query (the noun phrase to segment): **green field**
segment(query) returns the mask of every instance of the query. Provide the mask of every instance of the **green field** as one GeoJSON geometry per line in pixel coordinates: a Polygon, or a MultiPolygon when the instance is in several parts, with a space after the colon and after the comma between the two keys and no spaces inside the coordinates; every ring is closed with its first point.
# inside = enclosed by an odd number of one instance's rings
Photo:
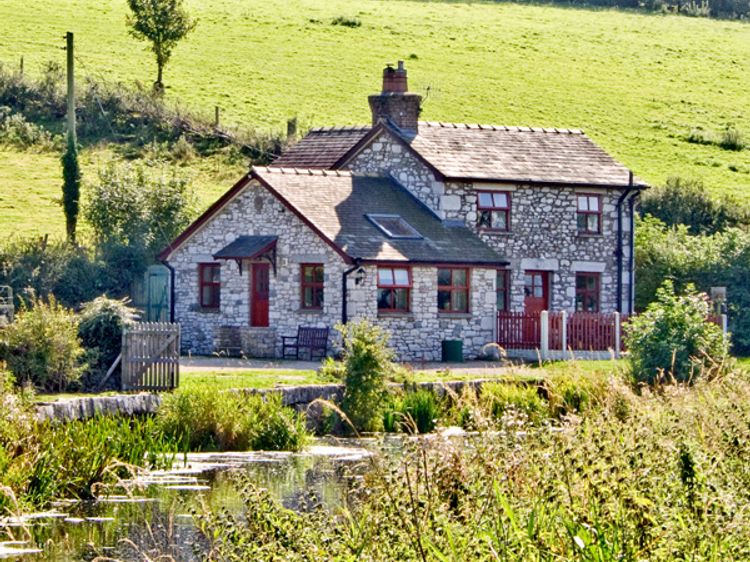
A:
{"type": "MultiPolygon", "coordinates": [[[[731,122],[750,140],[750,27],[746,23],[613,11],[495,3],[311,0],[188,0],[189,9],[199,18],[198,30],[177,48],[165,75],[168,101],[207,115],[220,105],[224,123],[281,130],[287,118],[297,115],[303,126],[366,123],[370,117],[365,95],[377,91],[382,64],[406,58],[411,89],[427,95],[423,118],[430,120],[581,128],[645,180],[661,184],[669,174],[702,178],[714,193],[731,193],[750,201],[750,148],[736,153],[711,145],[692,144],[683,139],[695,126],[718,132],[731,122]],[[331,22],[337,15],[360,19],[361,27],[334,26],[331,22]]],[[[15,66],[23,55],[27,72],[37,74],[46,60],[64,61],[63,34],[69,30],[76,33],[79,76],[149,84],[154,80],[154,63],[142,44],[127,36],[125,0],[38,0],[31,9],[27,0],[0,1],[0,61],[15,66]]],[[[0,153],[0,232],[62,232],[62,215],[53,200],[59,193],[57,159],[50,155],[0,153]]],[[[205,203],[232,183],[199,163],[195,184],[205,203]]],[[[90,180],[98,157],[89,155],[84,171],[90,180]]]]}

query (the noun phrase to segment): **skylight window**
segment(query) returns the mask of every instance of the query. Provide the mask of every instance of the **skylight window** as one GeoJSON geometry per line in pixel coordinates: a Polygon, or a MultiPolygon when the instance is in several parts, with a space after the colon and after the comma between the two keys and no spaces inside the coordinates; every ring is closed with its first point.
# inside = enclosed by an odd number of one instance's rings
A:
{"type": "Polygon", "coordinates": [[[399,239],[421,239],[422,237],[417,230],[413,228],[410,224],[399,215],[373,214],[366,214],[367,218],[385,234],[390,238],[399,239]]]}

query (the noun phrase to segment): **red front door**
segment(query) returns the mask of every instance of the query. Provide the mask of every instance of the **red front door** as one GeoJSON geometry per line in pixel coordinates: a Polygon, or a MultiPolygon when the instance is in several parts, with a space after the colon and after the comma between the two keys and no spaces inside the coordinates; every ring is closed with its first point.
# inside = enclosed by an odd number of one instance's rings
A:
{"type": "Polygon", "coordinates": [[[251,266],[250,292],[251,320],[251,326],[260,327],[267,327],[269,324],[269,273],[270,265],[266,263],[253,263],[251,266]]]}
{"type": "Polygon", "coordinates": [[[549,291],[549,283],[548,272],[544,271],[526,271],[524,280],[525,310],[526,313],[533,313],[537,314],[544,310],[549,310],[549,301],[548,297],[549,291]]]}

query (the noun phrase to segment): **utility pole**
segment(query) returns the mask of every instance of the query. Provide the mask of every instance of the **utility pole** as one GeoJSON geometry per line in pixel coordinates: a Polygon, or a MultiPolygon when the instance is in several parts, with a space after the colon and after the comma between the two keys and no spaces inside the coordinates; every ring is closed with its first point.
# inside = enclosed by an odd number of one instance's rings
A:
{"type": "Polygon", "coordinates": [[[76,131],[75,108],[75,90],[74,67],[74,36],[72,32],[66,32],[66,39],[67,65],[67,130],[68,142],[76,145],[76,131]]]}

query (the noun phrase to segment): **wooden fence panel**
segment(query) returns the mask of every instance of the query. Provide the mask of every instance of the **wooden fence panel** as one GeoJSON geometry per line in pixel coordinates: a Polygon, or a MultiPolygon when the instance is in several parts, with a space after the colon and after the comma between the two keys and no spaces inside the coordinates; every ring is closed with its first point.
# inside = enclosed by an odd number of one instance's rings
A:
{"type": "Polygon", "coordinates": [[[157,391],[175,389],[179,384],[179,367],[180,329],[178,324],[164,323],[148,323],[139,323],[126,327],[123,332],[122,349],[122,390],[134,390],[157,391]]]}
{"type": "Polygon", "coordinates": [[[500,312],[497,316],[497,343],[502,347],[508,349],[536,349],[540,348],[541,328],[540,313],[510,312],[500,312]]]}

